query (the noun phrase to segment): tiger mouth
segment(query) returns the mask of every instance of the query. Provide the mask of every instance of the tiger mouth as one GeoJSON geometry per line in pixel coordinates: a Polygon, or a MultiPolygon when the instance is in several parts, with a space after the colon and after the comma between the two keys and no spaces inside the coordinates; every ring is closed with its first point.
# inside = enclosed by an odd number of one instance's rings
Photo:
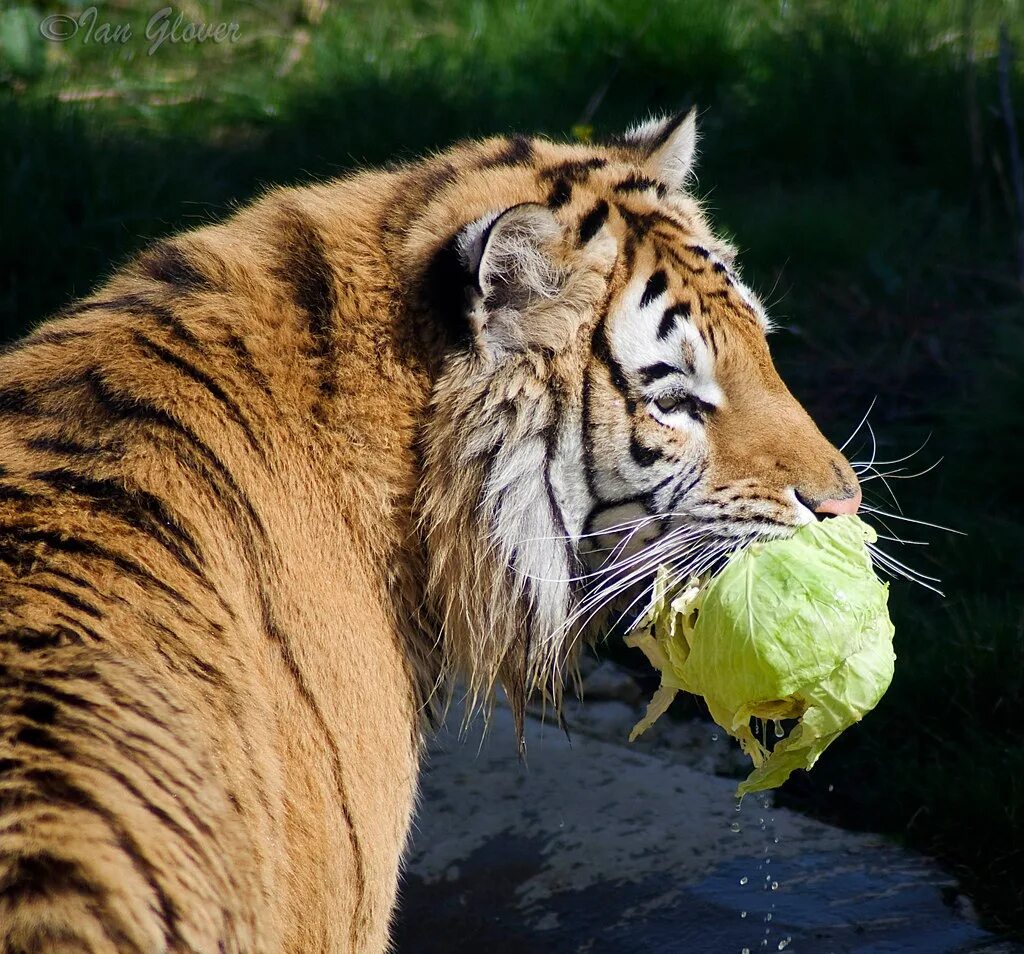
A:
{"type": "MultiPolygon", "coordinates": [[[[668,567],[673,581],[681,586],[693,578],[708,579],[718,574],[734,555],[754,543],[791,536],[797,529],[796,525],[772,524],[733,532],[723,532],[723,527],[710,528],[695,539],[680,533],[678,546],[673,548],[672,531],[656,535],[632,552],[618,544],[599,546],[591,539],[583,541],[590,549],[581,548],[581,553],[591,556],[590,569],[582,571],[576,582],[577,617],[592,638],[606,638],[628,632],[647,609],[656,575],[661,567],[668,567]]],[[[685,523],[674,532],[687,529],[685,523]]]]}

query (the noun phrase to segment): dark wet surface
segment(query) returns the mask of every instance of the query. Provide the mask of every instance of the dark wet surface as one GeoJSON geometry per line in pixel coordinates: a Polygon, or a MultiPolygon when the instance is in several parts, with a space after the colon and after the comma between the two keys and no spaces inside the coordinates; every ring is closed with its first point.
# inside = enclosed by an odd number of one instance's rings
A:
{"type": "Polygon", "coordinates": [[[624,952],[751,952],[952,954],[956,952],[1024,953],[978,927],[954,880],[931,862],[875,836],[847,833],[748,798],[737,815],[728,781],[622,747],[577,736],[571,749],[558,733],[534,731],[527,767],[518,765],[502,715],[479,756],[477,740],[462,745],[449,736],[432,758],[394,937],[399,954],[525,954],[532,951],[601,954],[624,952]]]}

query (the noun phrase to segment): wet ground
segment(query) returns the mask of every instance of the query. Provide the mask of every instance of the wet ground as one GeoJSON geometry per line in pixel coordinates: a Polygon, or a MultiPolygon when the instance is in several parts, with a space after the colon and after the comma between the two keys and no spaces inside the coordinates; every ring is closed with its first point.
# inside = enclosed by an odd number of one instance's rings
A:
{"type": "Polygon", "coordinates": [[[737,813],[733,781],[711,774],[716,766],[737,756],[727,740],[712,741],[708,725],[679,726],[640,749],[606,739],[623,739],[636,712],[624,702],[604,702],[577,710],[572,745],[555,726],[530,723],[527,765],[517,762],[509,714],[499,709],[481,746],[479,726],[462,742],[452,733],[441,734],[431,756],[395,933],[398,954],[500,954],[662,952],[686,954],[786,952],[851,954],[976,952],[1024,954],[1024,949],[982,931],[954,880],[932,862],[876,836],[844,832],[749,796],[737,813]]]}

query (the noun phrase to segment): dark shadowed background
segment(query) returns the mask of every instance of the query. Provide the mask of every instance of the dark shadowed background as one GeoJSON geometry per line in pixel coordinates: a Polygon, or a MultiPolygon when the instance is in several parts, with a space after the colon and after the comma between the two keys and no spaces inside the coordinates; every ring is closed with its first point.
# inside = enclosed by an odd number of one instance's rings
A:
{"type": "MultiPolygon", "coordinates": [[[[742,249],[740,263],[781,327],[771,344],[784,376],[832,440],[842,443],[872,405],[869,422],[846,449],[856,461],[877,463],[863,487],[880,533],[928,545],[885,541],[894,557],[941,582],[944,598],[904,580],[891,587],[899,657],[894,685],[875,713],[832,746],[813,773],[788,782],[782,801],[848,826],[890,833],[936,855],[964,878],[990,925],[1024,931],[1024,496],[1020,465],[1024,420],[1024,192],[1018,142],[1024,134],[1024,8],[1018,0],[756,0],[643,3],[638,0],[285,0],[281,2],[182,2],[147,28],[161,2],[19,3],[0,0],[0,340],[12,339],[88,290],[125,257],[156,237],[215,218],[271,183],[298,183],[397,157],[413,157],[462,137],[517,130],[581,139],[613,132],[652,111],[701,106],[703,136],[698,188],[718,224],[742,249]],[[186,42],[186,23],[227,24],[220,41],[186,42]],[[920,525],[915,519],[956,528],[964,537],[920,525]]],[[[693,704],[679,718],[700,718],[693,704]]]]}

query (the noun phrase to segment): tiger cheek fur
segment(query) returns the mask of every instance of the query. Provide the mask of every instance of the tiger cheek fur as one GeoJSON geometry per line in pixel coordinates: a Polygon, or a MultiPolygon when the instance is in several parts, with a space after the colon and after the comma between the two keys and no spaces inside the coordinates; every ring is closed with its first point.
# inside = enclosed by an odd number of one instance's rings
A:
{"type": "Polygon", "coordinates": [[[275,190],[226,221],[165,240],[0,357],[0,952],[383,952],[409,829],[423,741],[459,680],[484,707],[503,684],[520,728],[531,692],[557,700],[589,617],[642,580],[643,560],[592,575],[583,550],[607,532],[613,553],[672,558],[675,538],[716,551],[808,519],[798,500],[855,491],[853,475],[776,378],[764,341],[765,315],[685,188],[696,142],[693,115],[644,124],[609,145],[562,145],[523,136],[464,144],[422,163],[302,188],[275,190]]]}

